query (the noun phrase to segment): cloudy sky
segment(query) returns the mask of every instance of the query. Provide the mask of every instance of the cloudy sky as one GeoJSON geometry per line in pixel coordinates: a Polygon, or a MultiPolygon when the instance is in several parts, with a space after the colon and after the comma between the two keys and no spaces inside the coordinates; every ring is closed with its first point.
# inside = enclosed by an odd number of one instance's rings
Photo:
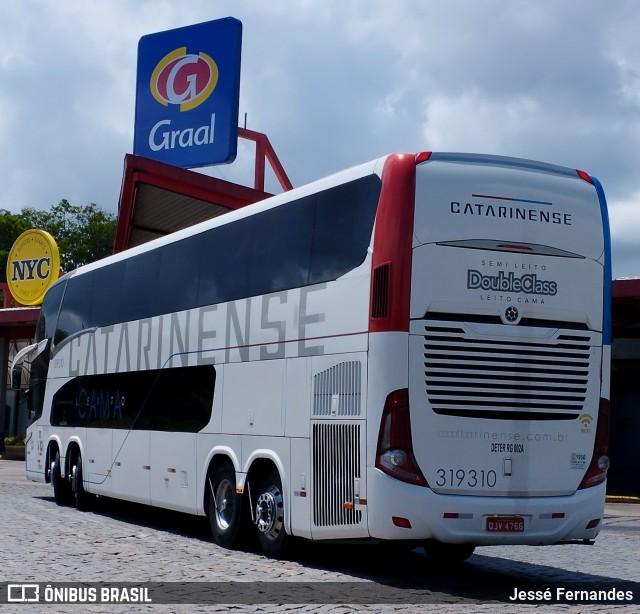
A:
{"type": "MultiPolygon", "coordinates": [[[[44,210],[64,198],[79,206],[93,201],[105,209],[116,212],[124,154],[132,152],[137,49],[141,35],[229,16],[243,21],[243,41],[240,116],[248,115],[248,127],[267,134],[295,186],[393,151],[439,150],[490,153],[535,159],[586,170],[601,180],[608,197],[612,230],[614,276],[640,276],[640,5],[636,0],[398,0],[188,0],[0,0],[0,209],[18,212],[24,205],[44,210]]],[[[207,170],[210,174],[247,184],[252,181],[253,152],[249,144],[240,144],[236,163],[207,170]]]]}

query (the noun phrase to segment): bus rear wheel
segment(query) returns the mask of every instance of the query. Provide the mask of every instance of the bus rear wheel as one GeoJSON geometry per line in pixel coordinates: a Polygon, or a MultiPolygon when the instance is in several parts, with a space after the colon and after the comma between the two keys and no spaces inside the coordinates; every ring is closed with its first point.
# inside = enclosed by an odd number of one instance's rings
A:
{"type": "Polygon", "coordinates": [[[73,466],[71,472],[71,489],[74,495],[75,508],[80,511],[86,511],[89,507],[89,500],[90,496],[84,488],[83,481],[82,458],[81,454],[78,452],[75,464],[73,466]]]}
{"type": "Polygon", "coordinates": [[[261,482],[255,506],[255,521],[259,542],[265,554],[275,557],[283,556],[289,547],[291,537],[286,533],[284,525],[284,501],[280,476],[277,471],[271,470],[261,482]]]}
{"type": "Polygon", "coordinates": [[[211,478],[209,492],[209,517],[210,527],[214,543],[224,548],[233,548],[239,544],[242,513],[242,496],[236,492],[236,486],[235,471],[232,465],[224,462],[215,472],[211,478]]]}
{"type": "Polygon", "coordinates": [[[53,462],[51,463],[50,470],[51,481],[53,488],[55,502],[59,505],[66,505],[70,502],[71,496],[71,488],[68,480],[62,478],[61,473],[61,461],[59,451],[56,451],[53,462]]]}
{"type": "Polygon", "coordinates": [[[428,540],[423,543],[423,547],[427,555],[433,562],[444,565],[451,565],[460,564],[467,560],[474,552],[475,546],[467,544],[449,544],[440,542],[433,540],[428,540]]]}

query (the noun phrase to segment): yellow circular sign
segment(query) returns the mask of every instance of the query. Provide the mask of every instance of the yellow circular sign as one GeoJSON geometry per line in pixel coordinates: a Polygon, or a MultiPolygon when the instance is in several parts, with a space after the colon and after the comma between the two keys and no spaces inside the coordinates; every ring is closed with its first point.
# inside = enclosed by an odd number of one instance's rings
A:
{"type": "Polygon", "coordinates": [[[47,289],[59,276],[60,262],[58,246],[53,238],[48,232],[36,229],[30,229],[21,234],[13,245],[8,255],[6,272],[9,289],[14,298],[20,303],[26,305],[37,305],[41,304],[47,289]]]}

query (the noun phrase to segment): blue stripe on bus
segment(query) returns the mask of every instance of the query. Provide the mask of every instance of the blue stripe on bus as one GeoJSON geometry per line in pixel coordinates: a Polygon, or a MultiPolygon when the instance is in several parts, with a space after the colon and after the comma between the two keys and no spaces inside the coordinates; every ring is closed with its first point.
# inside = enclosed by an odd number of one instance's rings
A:
{"type": "Polygon", "coordinates": [[[611,333],[612,283],[611,254],[611,245],[609,219],[607,205],[605,195],[602,186],[597,178],[590,176],[596,189],[600,205],[604,238],[604,270],[603,307],[603,345],[611,345],[611,333]]]}

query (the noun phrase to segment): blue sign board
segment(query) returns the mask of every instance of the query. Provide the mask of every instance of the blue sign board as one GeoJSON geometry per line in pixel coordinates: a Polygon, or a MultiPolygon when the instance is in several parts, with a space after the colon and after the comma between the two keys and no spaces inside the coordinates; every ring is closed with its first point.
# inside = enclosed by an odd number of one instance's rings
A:
{"type": "Polygon", "coordinates": [[[226,18],[144,36],[139,40],[134,139],[134,154],[186,168],[234,161],[237,150],[237,139],[242,23],[236,18],[226,18]]]}

